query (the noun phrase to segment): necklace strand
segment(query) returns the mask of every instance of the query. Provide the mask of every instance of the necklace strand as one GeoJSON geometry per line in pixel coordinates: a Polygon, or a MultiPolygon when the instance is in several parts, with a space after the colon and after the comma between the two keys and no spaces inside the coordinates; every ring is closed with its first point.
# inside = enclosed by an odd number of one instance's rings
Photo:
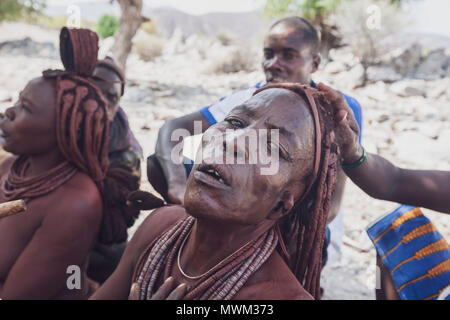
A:
{"type": "Polygon", "coordinates": [[[210,273],[212,271],[218,267],[225,261],[230,257],[237,252],[238,252],[244,248],[254,240],[251,240],[246,243],[242,246],[223,259],[217,264],[202,274],[198,276],[190,276],[186,274],[183,270],[181,266],[180,259],[181,261],[181,253],[184,247],[186,241],[189,237],[190,233],[191,235],[192,227],[191,229],[185,238],[184,238],[177,255],[177,265],[180,272],[186,278],[194,280],[199,279],[210,273]]]}

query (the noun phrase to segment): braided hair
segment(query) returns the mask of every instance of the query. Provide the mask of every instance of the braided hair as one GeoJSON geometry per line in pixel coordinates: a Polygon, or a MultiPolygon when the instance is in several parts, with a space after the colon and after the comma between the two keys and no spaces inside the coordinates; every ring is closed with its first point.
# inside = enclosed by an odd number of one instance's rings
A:
{"type": "Polygon", "coordinates": [[[270,88],[280,88],[289,90],[305,101],[310,106],[315,120],[316,134],[315,168],[313,174],[309,177],[310,183],[303,195],[297,200],[288,215],[281,220],[276,227],[280,235],[278,250],[296,277],[306,290],[316,299],[320,299],[320,277],[322,265],[322,250],[324,242],[326,225],[332,195],[337,179],[337,174],[339,150],[335,141],[332,114],[326,106],[330,104],[323,95],[316,90],[305,85],[291,83],[269,84],[257,90],[254,94],[270,88]]]}
{"type": "Polygon", "coordinates": [[[134,186],[130,186],[130,174],[125,170],[118,168],[109,168],[108,154],[109,122],[107,114],[107,103],[100,89],[89,80],[97,64],[98,44],[98,36],[93,32],[87,29],[62,28],[60,36],[60,55],[66,71],[56,70],[50,70],[44,71],[43,76],[48,79],[53,79],[56,84],[56,131],[58,147],[64,158],[78,169],[90,176],[97,186],[102,196],[103,204],[103,212],[102,225],[99,236],[99,241],[105,244],[125,241],[127,237],[127,228],[133,224],[139,213],[137,209],[127,207],[126,202],[127,195],[134,186]]]}

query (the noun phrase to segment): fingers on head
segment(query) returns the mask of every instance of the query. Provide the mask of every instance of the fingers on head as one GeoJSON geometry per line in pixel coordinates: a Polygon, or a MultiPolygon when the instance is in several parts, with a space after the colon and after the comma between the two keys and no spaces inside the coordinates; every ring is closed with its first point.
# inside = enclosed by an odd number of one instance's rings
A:
{"type": "Polygon", "coordinates": [[[346,120],[348,115],[348,112],[345,110],[339,110],[336,115],[336,120],[339,124],[340,123],[346,120]]]}

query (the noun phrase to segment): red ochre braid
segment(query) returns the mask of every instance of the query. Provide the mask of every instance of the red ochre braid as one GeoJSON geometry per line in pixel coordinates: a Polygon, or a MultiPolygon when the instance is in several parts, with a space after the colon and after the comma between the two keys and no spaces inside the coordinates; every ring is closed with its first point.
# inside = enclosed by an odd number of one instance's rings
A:
{"type": "Polygon", "coordinates": [[[257,90],[255,94],[270,88],[280,88],[289,90],[294,93],[299,99],[303,99],[310,107],[314,117],[314,108],[316,108],[318,117],[315,121],[316,133],[320,131],[320,136],[316,137],[316,155],[317,173],[311,174],[310,185],[305,194],[298,199],[290,213],[279,224],[280,241],[279,251],[303,287],[316,299],[320,299],[320,277],[322,266],[322,250],[324,242],[326,225],[332,195],[337,178],[338,156],[339,152],[338,147],[335,143],[333,128],[333,119],[328,107],[329,103],[321,93],[314,89],[304,85],[289,83],[268,85],[257,90]]]}

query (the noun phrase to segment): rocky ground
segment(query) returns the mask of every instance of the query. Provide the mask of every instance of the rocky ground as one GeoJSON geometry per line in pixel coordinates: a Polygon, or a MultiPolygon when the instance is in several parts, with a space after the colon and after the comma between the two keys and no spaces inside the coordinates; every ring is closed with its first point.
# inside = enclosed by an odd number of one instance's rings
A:
{"type": "MultiPolygon", "coordinates": [[[[328,83],[357,99],[363,108],[363,143],[368,151],[380,154],[400,166],[417,169],[433,169],[450,170],[450,78],[401,79],[392,83],[377,81],[359,87],[361,74],[360,65],[346,48],[333,52],[330,56],[335,60],[326,65],[314,76],[314,80],[328,83]]],[[[127,83],[126,93],[122,100],[122,105],[128,114],[132,128],[143,147],[145,155],[153,154],[158,130],[166,119],[179,116],[196,110],[239,88],[246,87],[265,79],[258,67],[255,71],[220,74],[211,72],[211,65],[217,62],[215,56],[199,50],[197,41],[190,47],[186,44],[167,50],[153,61],[145,62],[133,53],[129,58],[127,69],[127,83]]],[[[375,252],[365,231],[368,225],[382,215],[394,209],[396,204],[372,199],[348,181],[343,202],[343,219],[345,227],[341,255],[328,263],[323,272],[322,285],[325,291],[324,299],[374,299],[375,273],[375,252]]],[[[0,112],[4,110],[17,96],[28,80],[39,75],[43,69],[61,67],[55,48],[58,32],[54,30],[46,30],[23,24],[1,24],[0,29],[0,112]],[[10,40],[22,40],[21,42],[3,44],[10,40]],[[23,40],[27,35],[31,40],[23,40]]],[[[423,210],[446,237],[450,239],[450,219],[445,215],[423,210]]],[[[151,190],[144,173],[142,183],[144,189],[151,190]]],[[[384,69],[380,68],[376,76],[383,78],[384,69]]],[[[148,213],[143,213],[138,224],[148,213]]],[[[388,70],[387,75],[393,74],[388,70]]]]}

